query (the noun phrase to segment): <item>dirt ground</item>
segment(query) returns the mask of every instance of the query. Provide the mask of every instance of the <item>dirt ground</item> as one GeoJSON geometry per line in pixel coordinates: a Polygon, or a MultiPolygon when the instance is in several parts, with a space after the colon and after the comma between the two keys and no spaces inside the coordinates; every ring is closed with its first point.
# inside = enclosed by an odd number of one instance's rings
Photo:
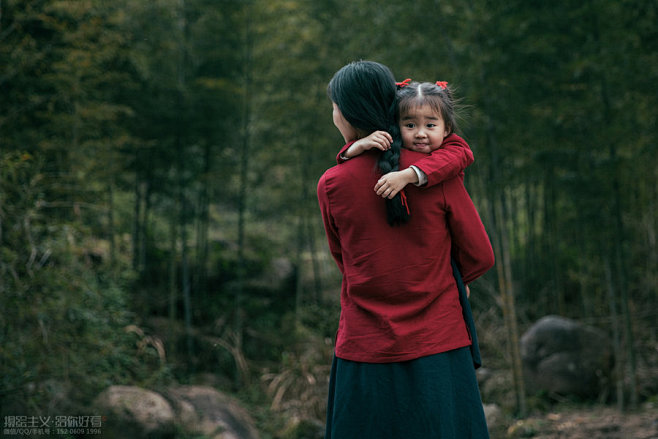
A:
{"type": "Polygon", "coordinates": [[[541,416],[530,417],[513,423],[502,436],[499,431],[497,435],[492,435],[492,439],[515,438],[556,439],[658,439],[658,407],[648,406],[640,410],[626,413],[621,413],[614,408],[601,408],[565,410],[554,412],[541,416]]]}

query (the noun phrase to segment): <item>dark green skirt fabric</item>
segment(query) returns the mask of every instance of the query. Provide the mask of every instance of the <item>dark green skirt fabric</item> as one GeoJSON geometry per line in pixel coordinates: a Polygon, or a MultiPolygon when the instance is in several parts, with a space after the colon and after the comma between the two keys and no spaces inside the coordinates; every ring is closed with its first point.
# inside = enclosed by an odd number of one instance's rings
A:
{"type": "Polygon", "coordinates": [[[376,364],[356,362],[335,358],[332,365],[327,412],[326,439],[485,439],[489,436],[470,350],[466,347],[405,362],[376,364]]]}
{"type": "Polygon", "coordinates": [[[467,293],[461,275],[460,271],[454,259],[452,259],[451,262],[453,272],[457,285],[459,294],[460,304],[462,308],[462,314],[466,324],[472,343],[469,349],[471,353],[475,369],[478,369],[482,364],[477,334],[474,320],[467,293]]]}

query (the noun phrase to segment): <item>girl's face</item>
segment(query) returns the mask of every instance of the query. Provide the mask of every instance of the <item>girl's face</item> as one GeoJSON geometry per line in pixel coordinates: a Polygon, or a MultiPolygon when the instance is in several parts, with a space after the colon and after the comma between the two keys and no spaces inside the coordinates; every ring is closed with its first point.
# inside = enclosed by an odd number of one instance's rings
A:
{"type": "Polygon", "coordinates": [[[356,129],[345,119],[336,103],[333,103],[333,120],[334,124],[338,129],[344,138],[346,143],[355,140],[359,139],[359,136],[356,129]]]}
{"type": "Polygon", "coordinates": [[[436,112],[428,105],[419,106],[411,108],[408,112],[400,115],[400,129],[404,148],[419,152],[429,153],[439,148],[443,142],[444,139],[449,133],[440,114],[436,112]]]}

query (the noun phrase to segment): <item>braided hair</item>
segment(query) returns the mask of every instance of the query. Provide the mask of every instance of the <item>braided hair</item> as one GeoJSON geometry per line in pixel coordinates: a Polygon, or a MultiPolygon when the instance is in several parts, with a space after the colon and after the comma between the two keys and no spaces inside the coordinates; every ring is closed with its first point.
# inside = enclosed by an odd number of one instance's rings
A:
{"type": "MultiPolygon", "coordinates": [[[[331,80],[328,87],[328,93],[331,100],[337,105],[345,119],[356,129],[368,134],[378,130],[387,131],[393,139],[390,149],[381,153],[377,165],[383,174],[399,170],[400,153],[402,142],[399,127],[397,123],[398,115],[397,86],[393,75],[389,68],[379,63],[371,61],[357,61],[349,64],[340,69],[331,80]]],[[[410,217],[403,199],[402,191],[392,199],[386,199],[387,220],[390,225],[400,225],[406,223],[410,217]]]]}

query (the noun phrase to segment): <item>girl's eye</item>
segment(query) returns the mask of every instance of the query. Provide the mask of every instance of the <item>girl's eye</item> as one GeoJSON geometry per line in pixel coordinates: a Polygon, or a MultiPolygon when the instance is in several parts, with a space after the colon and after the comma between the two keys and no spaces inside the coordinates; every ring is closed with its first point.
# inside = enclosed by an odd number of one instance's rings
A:
{"type": "Polygon", "coordinates": [[[428,128],[433,128],[437,126],[434,124],[430,124],[432,123],[428,124],[427,125],[428,128]]]}
{"type": "Polygon", "coordinates": [[[407,123],[405,126],[405,127],[410,128],[414,128],[415,126],[415,124],[411,123],[407,123]]]}

